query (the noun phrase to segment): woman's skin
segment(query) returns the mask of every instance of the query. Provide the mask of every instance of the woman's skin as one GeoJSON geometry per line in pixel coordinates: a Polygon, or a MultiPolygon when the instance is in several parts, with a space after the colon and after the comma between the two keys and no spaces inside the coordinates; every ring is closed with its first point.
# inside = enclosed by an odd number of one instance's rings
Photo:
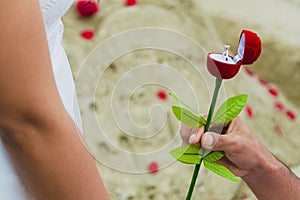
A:
{"type": "Polygon", "coordinates": [[[38,0],[0,0],[0,7],[0,131],[0,136],[20,176],[28,190],[39,200],[102,200],[109,199],[96,167],[95,162],[83,144],[79,136],[78,130],[63,106],[55,84],[42,17],[38,0]]]}
{"type": "Polygon", "coordinates": [[[290,200],[300,200],[300,181],[286,166],[276,159],[249,129],[246,125],[240,118],[236,118],[228,125],[222,135],[212,132],[203,133],[204,128],[199,128],[198,130],[194,130],[191,128],[183,125],[181,129],[181,135],[184,143],[197,144],[201,144],[203,148],[216,151],[225,151],[225,157],[216,162],[231,170],[235,175],[241,177],[251,189],[258,199],[265,200],[281,200],[285,199],[290,200]],[[191,134],[192,131],[196,132],[191,134]]]}

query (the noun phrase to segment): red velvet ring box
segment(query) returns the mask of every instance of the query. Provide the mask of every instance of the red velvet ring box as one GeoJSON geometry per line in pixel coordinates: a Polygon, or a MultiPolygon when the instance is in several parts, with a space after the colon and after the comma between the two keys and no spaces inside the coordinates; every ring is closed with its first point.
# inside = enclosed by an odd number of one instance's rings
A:
{"type": "Polygon", "coordinates": [[[259,57],[261,53],[262,49],[262,45],[260,37],[255,33],[251,31],[247,30],[243,30],[240,36],[239,44],[238,49],[238,54],[235,56],[227,56],[221,53],[209,53],[207,57],[207,67],[209,72],[214,76],[221,79],[229,79],[235,76],[238,72],[242,64],[243,65],[249,65],[255,62],[259,57]]]}

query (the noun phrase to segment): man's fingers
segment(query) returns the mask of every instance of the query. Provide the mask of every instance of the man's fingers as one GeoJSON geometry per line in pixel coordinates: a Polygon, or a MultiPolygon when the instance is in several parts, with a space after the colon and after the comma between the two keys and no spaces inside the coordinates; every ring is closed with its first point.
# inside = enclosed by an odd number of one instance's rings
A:
{"type": "Polygon", "coordinates": [[[188,126],[182,123],[180,131],[181,138],[183,142],[184,146],[186,144],[195,144],[200,143],[200,138],[204,131],[204,127],[195,128],[188,126]]]}
{"type": "Polygon", "coordinates": [[[180,130],[180,135],[182,140],[184,144],[187,144],[192,131],[192,127],[190,127],[184,124],[182,124],[180,130]]]}
{"type": "MultiPolygon", "coordinates": [[[[184,124],[182,124],[181,127],[180,132],[181,138],[183,142],[183,144],[188,144],[190,139],[191,135],[196,135],[197,133],[197,131],[198,129],[188,126],[184,124]]],[[[198,142],[200,139],[199,137],[198,142]]]]}
{"type": "Polygon", "coordinates": [[[188,143],[191,144],[199,144],[200,142],[201,137],[204,131],[204,127],[199,127],[197,130],[197,132],[193,134],[189,137],[188,143]]]}

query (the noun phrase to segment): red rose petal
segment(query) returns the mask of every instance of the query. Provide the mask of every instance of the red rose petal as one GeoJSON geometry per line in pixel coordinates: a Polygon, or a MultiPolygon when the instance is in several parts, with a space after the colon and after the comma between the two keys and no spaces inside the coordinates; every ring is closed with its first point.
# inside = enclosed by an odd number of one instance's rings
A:
{"type": "Polygon", "coordinates": [[[284,107],[282,103],[278,102],[275,102],[274,105],[275,109],[282,112],[284,111],[284,107]]]}
{"type": "Polygon", "coordinates": [[[268,82],[264,79],[260,77],[258,80],[263,86],[267,86],[268,84],[268,82]]]}
{"type": "Polygon", "coordinates": [[[250,76],[253,76],[254,74],[252,71],[247,68],[244,68],[245,73],[250,76]]]}
{"type": "Polygon", "coordinates": [[[76,9],[78,13],[81,17],[88,17],[95,14],[99,11],[99,7],[97,3],[97,2],[90,0],[78,0],[76,4],[76,9]]]}
{"type": "Polygon", "coordinates": [[[274,131],[276,134],[277,135],[280,137],[282,137],[284,133],[283,132],[279,126],[277,125],[274,126],[274,131]]]}
{"type": "Polygon", "coordinates": [[[245,193],[240,197],[242,198],[240,199],[245,200],[249,199],[249,195],[245,193]]]}
{"type": "Polygon", "coordinates": [[[126,0],[125,3],[127,6],[133,6],[137,4],[137,0],[126,0]]]}
{"type": "Polygon", "coordinates": [[[289,110],[286,111],[286,116],[291,120],[295,120],[296,119],[296,115],[293,111],[289,110]]]}
{"type": "Polygon", "coordinates": [[[277,97],[279,93],[277,89],[273,88],[271,88],[270,87],[269,92],[272,96],[277,97]]]}
{"type": "Polygon", "coordinates": [[[85,30],[81,32],[81,35],[84,39],[89,40],[93,39],[94,38],[94,34],[95,34],[93,30],[85,30]]]}
{"type": "Polygon", "coordinates": [[[252,118],[253,116],[253,110],[252,109],[248,104],[245,108],[246,113],[249,118],[252,118]]]}
{"type": "Polygon", "coordinates": [[[162,100],[167,100],[168,96],[166,92],[162,90],[157,92],[157,97],[162,100]]]}
{"type": "Polygon", "coordinates": [[[154,174],[158,172],[159,170],[159,166],[157,162],[154,161],[152,162],[148,165],[148,169],[150,173],[154,174]]]}

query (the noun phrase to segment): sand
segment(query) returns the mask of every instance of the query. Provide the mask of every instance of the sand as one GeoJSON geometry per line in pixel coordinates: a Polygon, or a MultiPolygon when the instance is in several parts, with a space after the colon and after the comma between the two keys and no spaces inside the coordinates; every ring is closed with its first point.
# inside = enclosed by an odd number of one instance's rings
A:
{"type": "MultiPolygon", "coordinates": [[[[73,7],[64,17],[65,29],[64,45],[69,57],[75,79],[84,126],[86,143],[97,161],[101,174],[112,199],[121,200],[156,199],[184,199],[192,175],[193,167],[175,162],[168,152],[181,144],[179,133],[180,124],[171,113],[171,106],[177,103],[169,98],[165,100],[157,98],[157,92],[171,90],[202,113],[207,113],[214,79],[208,73],[205,66],[205,59],[207,52],[216,51],[220,52],[227,43],[231,45],[231,54],[235,54],[240,33],[243,27],[258,32],[263,41],[263,53],[259,61],[249,68],[255,74],[250,76],[243,68],[236,78],[225,82],[218,105],[227,97],[246,92],[249,96],[248,106],[254,111],[251,118],[245,110],[241,115],[253,131],[276,156],[300,174],[300,158],[297,152],[300,144],[299,131],[300,126],[298,118],[292,120],[284,114],[288,109],[298,115],[300,94],[298,86],[300,70],[299,43],[300,27],[295,20],[300,18],[300,1],[292,0],[219,1],[213,0],[195,1],[163,0],[155,2],[147,0],[139,1],[138,6],[126,7],[122,1],[108,0],[101,2],[101,13],[87,19],[79,18],[73,7]],[[92,40],[85,40],[80,36],[80,32],[87,29],[95,30],[96,35],[92,40]],[[155,161],[159,166],[159,172],[154,174],[148,172],[148,164],[155,161]],[[274,109],[274,104],[279,102],[284,105],[285,112],[274,109]],[[275,97],[269,94],[270,87],[280,93],[275,97]],[[267,80],[267,84],[261,84],[261,79],[267,80]]],[[[228,181],[204,169],[201,169],[193,198],[206,200],[255,199],[252,193],[242,181],[236,183],[228,181]]]]}

